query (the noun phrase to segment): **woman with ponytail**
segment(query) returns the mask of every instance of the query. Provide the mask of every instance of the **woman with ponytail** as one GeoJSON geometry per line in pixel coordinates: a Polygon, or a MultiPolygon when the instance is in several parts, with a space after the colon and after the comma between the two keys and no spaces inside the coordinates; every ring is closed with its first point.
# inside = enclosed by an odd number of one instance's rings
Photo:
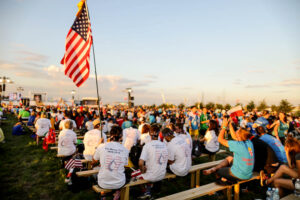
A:
{"type": "Polygon", "coordinates": [[[239,130],[235,131],[231,123],[231,120],[224,118],[223,120],[222,129],[219,134],[218,139],[219,143],[226,147],[229,147],[229,151],[233,152],[233,157],[229,156],[218,165],[215,167],[203,171],[204,175],[208,175],[212,173],[216,172],[219,177],[223,177],[219,183],[223,184],[227,182],[230,184],[238,180],[242,180],[251,179],[254,165],[254,150],[252,142],[248,139],[252,136],[251,135],[248,130],[244,128],[240,128],[239,130]],[[229,123],[229,131],[233,140],[226,140],[224,137],[225,132],[227,129],[229,123]]]}

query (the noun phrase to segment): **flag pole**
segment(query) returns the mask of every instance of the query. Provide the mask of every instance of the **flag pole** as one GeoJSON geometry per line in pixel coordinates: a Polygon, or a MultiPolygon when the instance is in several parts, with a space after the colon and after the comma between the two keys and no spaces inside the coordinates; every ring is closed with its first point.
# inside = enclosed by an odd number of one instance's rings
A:
{"type": "MultiPolygon", "coordinates": [[[[97,95],[98,103],[97,103],[99,114],[100,126],[101,132],[102,134],[102,130],[101,115],[100,99],[99,93],[98,80],[96,64],[95,55],[94,45],[93,38],[91,35],[92,44],[93,58],[94,62],[95,74],[96,85],[97,95]]],[[[85,0],[85,4],[87,12],[89,23],[90,21],[89,12],[87,4],[87,0],[85,0]]]]}

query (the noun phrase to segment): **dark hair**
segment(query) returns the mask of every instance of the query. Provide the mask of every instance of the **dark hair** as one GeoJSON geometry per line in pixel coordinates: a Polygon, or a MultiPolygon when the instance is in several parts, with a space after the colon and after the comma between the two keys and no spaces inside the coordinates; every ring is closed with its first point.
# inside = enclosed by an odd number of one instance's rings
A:
{"type": "Polygon", "coordinates": [[[285,147],[288,148],[288,151],[286,152],[289,156],[291,160],[291,163],[296,164],[296,162],[295,157],[297,153],[300,153],[300,142],[296,139],[289,135],[286,140],[285,143],[285,147]]]}
{"type": "Polygon", "coordinates": [[[142,135],[144,133],[149,133],[150,129],[150,125],[148,124],[144,124],[141,131],[142,135]]]}
{"type": "Polygon", "coordinates": [[[158,137],[160,130],[160,128],[158,124],[153,124],[152,126],[151,124],[150,131],[150,135],[153,137],[158,137]]]}
{"type": "Polygon", "coordinates": [[[176,122],[175,127],[179,127],[177,128],[180,129],[180,133],[184,133],[183,128],[183,123],[177,123],[176,122]]]}
{"type": "Polygon", "coordinates": [[[218,125],[217,121],[213,120],[210,120],[209,125],[208,131],[209,130],[214,130],[216,135],[218,136],[219,128],[218,130],[218,125]]]}
{"type": "Polygon", "coordinates": [[[173,131],[175,131],[175,125],[172,123],[171,123],[166,127],[172,130],[173,131]]]}
{"type": "Polygon", "coordinates": [[[266,133],[265,129],[261,126],[260,126],[256,128],[256,132],[260,137],[261,135],[266,133]]]}
{"type": "Polygon", "coordinates": [[[252,134],[245,128],[240,128],[239,131],[239,135],[242,141],[245,141],[251,138],[252,134]]]}
{"type": "Polygon", "coordinates": [[[191,106],[191,109],[196,108],[196,106],[191,106]]]}
{"type": "Polygon", "coordinates": [[[115,141],[119,141],[120,137],[121,137],[122,129],[122,128],[116,125],[112,126],[112,127],[110,131],[110,135],[112,140],[115,141]]]}
{"type": "Polygon", "coordinates": [[[162,135],[165,137],[169,136],[173,136],[173,131],[172,130],[168,128],[164,128],[162,131],[162,135]]]}

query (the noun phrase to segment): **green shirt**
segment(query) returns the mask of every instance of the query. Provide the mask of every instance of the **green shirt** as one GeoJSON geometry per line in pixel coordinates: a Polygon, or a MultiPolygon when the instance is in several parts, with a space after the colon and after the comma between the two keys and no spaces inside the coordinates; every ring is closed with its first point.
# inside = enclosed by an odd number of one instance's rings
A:
{"type": "Polygon", "coordinates": [[[203,130],[207,130],[208,128],[208,123],[204,123],[202,124],[201,122],[209,120],[208,119],[208,118],[207,114],[201,114],[200,119],[200,129],[203,130]]]}

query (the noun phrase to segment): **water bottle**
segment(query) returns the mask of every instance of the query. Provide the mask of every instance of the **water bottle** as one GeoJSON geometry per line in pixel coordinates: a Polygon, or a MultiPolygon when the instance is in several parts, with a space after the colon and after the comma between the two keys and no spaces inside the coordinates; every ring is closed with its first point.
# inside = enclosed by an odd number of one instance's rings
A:
{"type": "Polygon", "coordinates": [[[275,192],[276,189],[274,188],[273,187],[271,191],[271,195],[270,199],[273,200],[275,192]]]}
{"type": "Polygon", "coordinates": [[[300,197],[300,179],[297,179],[295,183],[295,191],[294,192],[295,196],[300,197]]]}
{"type": "Polygon", "coordinates": [[[266,193],[266,200],[273,200],[271,199],[272,191],[270,187],[269,186],[268,189],[266,193]]]}
{"type": "Polygon", "coordinates": [[[276,188],[274,194],[273,195],[273,199],[271,200],[280,200],[279,191],[279,190],[280,189],[276,188]]]}

